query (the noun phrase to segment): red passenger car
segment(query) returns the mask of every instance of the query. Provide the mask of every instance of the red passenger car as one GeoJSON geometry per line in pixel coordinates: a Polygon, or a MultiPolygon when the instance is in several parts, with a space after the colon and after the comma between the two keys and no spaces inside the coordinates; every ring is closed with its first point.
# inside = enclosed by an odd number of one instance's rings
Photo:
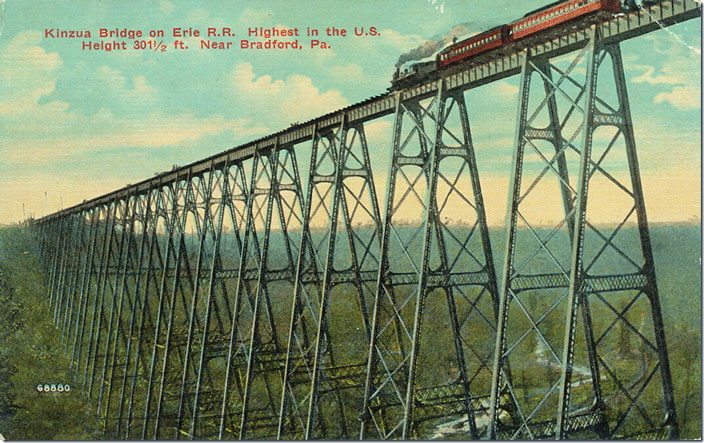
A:
{"type": "Polygon", "coordinates": [[[444,67],[454,63],[495,48],[501,47],[510,42],[510,27],[505,24],[474,36],[455,44],[451,45],[439,54],[438,61],[439,67],[444,67]]]}
{"type": "Polygon", "coordinates": [[[537,34],[575,19],[603,11],[613,13],[621,12],[621,0],[568,0],[557,2],[527,14],[522,18],[510,24],[502,25],[449,46],[439,53],[434,62],[417,63],[413,68],[402,74],[397,72],[392,81],[392,88],[399,89],[417,82],[437,77],[438,72],[452,64],[467,60],[483,53],[507,46],[516,41],[537,34]]]}
{"type": "Polygon", "coordinates": [[[599,11],[603,11],[620,12],[620,0],[570,0],[565,2],[529,15],[511,24],[512,34],[512,39],[517,40],[591,13],[599,11]]]}

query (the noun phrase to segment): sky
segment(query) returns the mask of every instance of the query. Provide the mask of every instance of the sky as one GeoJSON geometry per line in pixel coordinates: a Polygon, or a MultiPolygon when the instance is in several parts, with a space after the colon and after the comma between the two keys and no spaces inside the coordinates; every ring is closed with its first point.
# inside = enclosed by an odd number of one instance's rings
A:
{"type": "MultiPolygon", "coordinates": [[[[473,33],[509,22],[544,4],[546,0],[471,0],[247,1],[80,1],[0,0],[0,224],[18,222],[31,214],[40,217],[171,169],[173,165],[184,165],[289,126],[386,91],[399,56],[460,23],[473,33]],[[163,30],[166,50],[134,50],[134,40],[117,38],[127,42],[128,50],[106,51],[82,50],[83,40],[98,42],[98,29],[163,30]],[[239,48],[251,28],[299,29],[302,50],[255,50],[239,48]],[[236,37],[218,37],[213,41],[234,42],[229,49],[200,50],[207,28],[230,28],[236,37]],[[45,30],[90,31],[92,38],[53,38],[45,30]],[[306,29],[317,29],[328,48],[310,48],[306,29]],[[172,28],[197,29],[202,36],[173,37],[172,28]],[[328,26],[348,30],[348,36],[325,36],[328,26]],[[374,27],[376,36],[354,36],[354,29],[370,31],[374,27]],[[177,39],[189,49],[175,49],[177,39]]],[[[698,19],[683,23],[621,44],[649,220],[655,222],[697,221],[701,211],[701,25],[698,19]]],[[[518,93],[518,76],[473,89],[465,94],[490,226],[500,226],[504,221],[518,93]]],[[[385,182],[391,138],[391,117],[366,125],[377,182],[385,182]]],[[[609,209],[609,190],[595,193],[595,205],[609,209]]]]}

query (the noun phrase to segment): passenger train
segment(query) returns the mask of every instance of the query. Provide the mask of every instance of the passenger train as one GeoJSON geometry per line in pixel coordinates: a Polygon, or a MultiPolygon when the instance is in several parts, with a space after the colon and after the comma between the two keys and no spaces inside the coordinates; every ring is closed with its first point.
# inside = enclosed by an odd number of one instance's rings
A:
{"type": "Polygon", "coordinates": [[[651,3],[655,3],[660,0],[561,0],[530,12],[520,19],[508,24],[501,25],[459,42],[454,43],[440,51],[430,59],[423,60],[398,67],[393,77],[391,89],[399,89],[410,86],[421,81],[433,80],[439,76],[442,71],[452,65],[469,60],[481,54],[507,47],[532,36],[539,35],[551,29],[580,18],[602,14],[614,14],[639,8],[651,3]]]}

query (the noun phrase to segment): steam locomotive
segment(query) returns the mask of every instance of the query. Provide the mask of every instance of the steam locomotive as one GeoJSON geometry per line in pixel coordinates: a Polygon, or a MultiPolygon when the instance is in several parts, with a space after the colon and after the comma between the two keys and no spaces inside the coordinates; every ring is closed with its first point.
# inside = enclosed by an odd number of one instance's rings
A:
{"type": "Polygon", "coordinates": [[[656,0],[560,0],[530,12],[520,19],[508,24],[501,25],[451,45],[438,52],[432,57],[398,67],[392,79],[392,90],[401,89],[412,85],[418,82],[432,80],[438,78],[442,70],[446,69],[450,66],[477,56],[484,53],[511,45],[515,43],[581,17],[603,14],[614,14],[639,8],[660,1],[656,0]]]}

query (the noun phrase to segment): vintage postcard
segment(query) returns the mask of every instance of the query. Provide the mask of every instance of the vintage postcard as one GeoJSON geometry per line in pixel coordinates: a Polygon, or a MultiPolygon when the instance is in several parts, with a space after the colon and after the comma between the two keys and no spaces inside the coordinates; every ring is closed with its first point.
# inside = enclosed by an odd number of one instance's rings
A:
{"type": "Polygon", "coordinates": [[[373,1],[0,0],[0,440],[404,439],[702,439],[701,332],[701,10],[701,0],[407,0],[373,1]]]}

